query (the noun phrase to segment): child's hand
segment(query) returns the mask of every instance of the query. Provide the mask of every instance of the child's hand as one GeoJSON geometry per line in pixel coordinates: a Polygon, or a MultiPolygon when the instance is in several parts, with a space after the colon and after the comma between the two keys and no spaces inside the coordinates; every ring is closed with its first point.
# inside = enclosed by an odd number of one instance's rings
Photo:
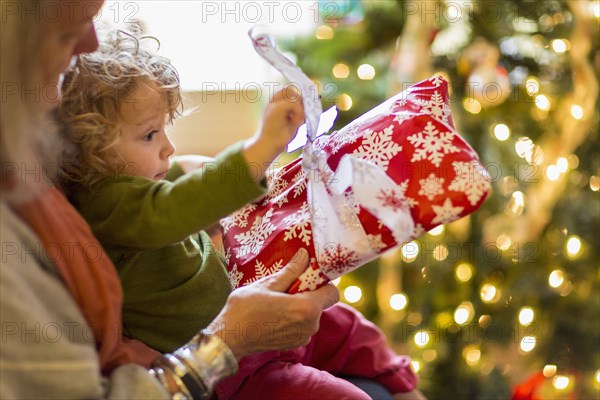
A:
{"type": "Polygon", "coordinates": [[[262,141],[264,146],[273,148],[275,156],[283,151],[288,143],[293,139],[299,126],[304,122],[304,113],[301,94],[294,86],[289,86],[275,94],[265,109],[261,128],[259,132],[259,141],[262,141]]]}
{"type": "Polygon", "coordinates": [[[297,89],[293,86],[288,87],[276,93],[270,101],[264,112],[262,124],[257,134],[246,142],[244,152],[248,164],[255,164],[263,169],[270,163],[284,150],[286,146],[294,137],[298,128],[304,121],[304,113],[301,96],[297,89]]]}

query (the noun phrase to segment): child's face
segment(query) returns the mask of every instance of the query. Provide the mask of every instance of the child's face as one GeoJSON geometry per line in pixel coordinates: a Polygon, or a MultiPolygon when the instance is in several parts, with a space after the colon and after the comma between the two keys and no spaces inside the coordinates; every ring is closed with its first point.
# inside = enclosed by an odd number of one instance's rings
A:
{"type": "Polygon", "coordinates": [[[123,103],[119,123],[121,130],[121,137],[115,148],[126,163],[124,172],[131,176],[139,176],[154,180],[163,179],[170,167],[170,156],[175,152],[175,147],[165,132],[166,115],[159,93],[144,85],[138,85],[137,91],[123,103]]]}

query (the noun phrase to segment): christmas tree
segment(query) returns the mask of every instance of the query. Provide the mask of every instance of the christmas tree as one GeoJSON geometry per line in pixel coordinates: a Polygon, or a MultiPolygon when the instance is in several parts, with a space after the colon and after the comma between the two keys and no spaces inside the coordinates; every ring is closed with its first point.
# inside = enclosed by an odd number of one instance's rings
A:
{"type": "Polygon", "coordinates": [[[473,399],[598,398],[600,394],[600,253],[600,184],[598,82],[600,66],[599,1],[484,0],[476,1],[319,1],[322,21],[312,36],[290,40],[282,45],[296,56],[300,67],[315,80],[321,92],[324,109],[336,103],[341,112],[335,126],[340,127],[413,83],[439,73],[450,82],[453,116],[460,134],[476,149],[493,182],[493,192],[478,213],[439,228],[376,261],[376,265],[358,270],[338,282],[342,297],[382,327],[397,350],[410,355],[420,375],[422,391],[431,399],[473,399]]]}

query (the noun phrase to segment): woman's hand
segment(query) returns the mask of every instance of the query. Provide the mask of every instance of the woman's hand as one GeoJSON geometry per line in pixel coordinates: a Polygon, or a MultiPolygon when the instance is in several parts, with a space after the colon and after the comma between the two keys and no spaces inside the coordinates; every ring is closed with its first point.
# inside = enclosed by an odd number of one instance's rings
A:
{"type": "Polygon", "coordinates": [[[276,93],[265,108],[262,124],[257,134],[253,137],[245,142],[244,155],[248,164],[257,166],[263,170],[284,150],[286,146],[294,137],[299,127],[304,121],[304,113],[301,96],[297,89],[293,86],[289,86],[284,89],[276,93]]]}
{"type": "Polygon", "coordinates": [[[307,344],[313,334],[317,332],[322,311],[339,301],[339,293],[332,283],[314,291],[291,295],[284,292],[291,284],[308,267],[308,255],[305,250],[301,250],[292,259],[289,264],[276,273],[252,284],[235,290],[230,296],[224,308],[207,329],[211,333],[218,335],[230,348],[238,360],[249,354],[270,350],[290,349],[307,344]]]}

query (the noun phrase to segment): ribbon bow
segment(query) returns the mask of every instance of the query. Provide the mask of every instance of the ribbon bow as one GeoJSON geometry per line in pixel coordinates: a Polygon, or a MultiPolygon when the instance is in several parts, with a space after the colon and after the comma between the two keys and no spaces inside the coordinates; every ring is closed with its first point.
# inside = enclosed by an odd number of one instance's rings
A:
{"type": "Polygon", "coordinates": [[[326,154],[314,145],[322,109],[317,89],[311,79],[306,76],[300,68],[282,54],[276,50],[274,40],[266,34],[254,35],[251,28],[249,35],[256,51],[287,79],[297,85],[301,91],[306,119],[308,142],[303,149],[302,164],[308,178],[307,187],[307,198],[311,216],[313,239],[317,263],[324,275],[331,280],[355,269],[377,257],[379,253],[373,246],[358,217],[359,207],[365,209],[382,222],[392,233],[396,242],[400,244],[408,240],[415,226],[402,190],[380,167],[373,163],[347,154],[342,157],[336,171],[332,171],[327,163],[326,154]],[[390,198],[394,201],[393,207],[389,207],[390,198]],[[382,201],[387,203],[388,207],[383,207],[382,201]]]}

